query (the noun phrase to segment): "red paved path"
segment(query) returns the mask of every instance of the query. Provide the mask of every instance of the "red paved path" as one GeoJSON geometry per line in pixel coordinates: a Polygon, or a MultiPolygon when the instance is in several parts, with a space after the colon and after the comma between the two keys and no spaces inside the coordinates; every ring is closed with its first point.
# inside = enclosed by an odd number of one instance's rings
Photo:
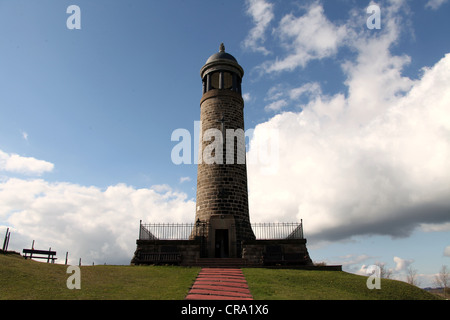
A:
{"type": "Polygon", "coordinates": [[[241,269],[215,268],[202,268],[188,294],[185,299],[188,300],[253,300],[246,281],[241,269]]]}

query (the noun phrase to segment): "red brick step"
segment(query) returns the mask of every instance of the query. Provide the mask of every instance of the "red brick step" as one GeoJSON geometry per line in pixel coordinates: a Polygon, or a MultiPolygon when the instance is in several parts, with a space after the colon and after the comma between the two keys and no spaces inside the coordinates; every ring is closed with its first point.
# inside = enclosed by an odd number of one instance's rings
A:
{"type": "Polygon", "coordinates": [[[251,300],[253,299],[244,276],[241,269],[203,268],[199,273],[194,283],[185,299],[188,300],[251,300]]]}

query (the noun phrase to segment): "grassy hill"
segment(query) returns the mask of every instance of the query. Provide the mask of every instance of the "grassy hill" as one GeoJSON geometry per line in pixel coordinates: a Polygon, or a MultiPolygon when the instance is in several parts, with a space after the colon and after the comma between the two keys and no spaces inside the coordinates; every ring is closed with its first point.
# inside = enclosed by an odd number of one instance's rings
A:
{"type": "Polygon", "coordinates": [[[112,266],[81,266],[81,290],[68,290],[66,283],[68,278],[71,274],[66,273],[68,265],[49,264],[30,260],[24,260],[21,256],[0,254],[0,299],[96,299],[106,300],[113,299],[178,300],[184,299],[200,268],[162,267],[112,266]]]}
{"type": "Polygon", "coordinates": [[[268,269],[244,269],[244,273],[252,293],[255,299],[276,300],[435,300],[437,297],[419,288],[400,281],[384,279],[381,279],[381,290],[369,290],[366,285],[367,277],[357,275],[344,272],[330,271],[290,270],[286,269],[282,270],[268,269]]]}
{"type": "MultiPolygon", "coordinates": [[[[24,260],[21,256],[0,254],[0,299],[118,299],[183,300],[196,277],[200,268],[144,266],[81,266],[81,290],[67,290],[66,282],[70,274],[66,274],[67,266],[55,264],[50,264],[28,260],[24,260]]],[[[366,278],[343,272],[294,270],[254,269],[249,268],[243,270],[252,293],[255,299],[262,300],[349,299],[376,299],[381,300],[408,299],[437,299],[432,294],[403,282],[382,279],[381,290],[368,290],[366,286],[366,278]]]]}

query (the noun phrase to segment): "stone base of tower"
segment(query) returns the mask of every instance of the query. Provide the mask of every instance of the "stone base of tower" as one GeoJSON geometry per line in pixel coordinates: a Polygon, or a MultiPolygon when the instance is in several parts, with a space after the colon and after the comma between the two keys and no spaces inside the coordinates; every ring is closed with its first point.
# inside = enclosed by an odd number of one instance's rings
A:
{"type": "Polygon", "coordinates": [[[241,221],[236,219],[233,215],[211,215],[209,222],[198,221],[193,224],[144,224],[140,223],[139,239],[135,242],[137,246],[131,264],[138,265],[164,265],[169,264],[198,266],[207,260],[203,259],[215,259],[214,263],[224,262],[228,259],[234,259],[233,263],[256,267],[261,266],[309,266],[313,265],[306,246],[307,241],[303,236],[303,230],[302,223],[286,224],[254,224],[251,229],[255,228],[263,239],[255,239],[253,232],[245,232],[241,221]],[[279,239],[273,239],[276,235],[284,237],[279,239]],[[243,260],[238,263],[239,259],[243,260]]]}
{"type": "MultiPolygon", "coordinates": [[[[210,263],[213,259],[216,266],[221,266],[221,261],[223,261],[224,266],[232,260],[234,264],[239,264],[250,267],[271,267],[269,266],[288,267],[313,266],[313,264],[306,247],[306,239],[262,240],[250,240],[244,241],[238,246],[234,245],[229,251],[229,254],[225,254],[224,250],[212,245],[218,241],[217,236],[207,243],[204,239],[186,240],[136,240],[137,247],[131,262],[132,265],[170,265],[199,266],[206,262],[210,263]]],[[[218,230],[227,230],[225,229],[215,229],[218,230]]]]}
{"type": "Polygon", "coordinates": [[[248,263],[252,265],[269,266],[312,266],[313,264],[306,247],[306,239],[281,239],[279,240],[252,240],[243,242],[242,247],[242,258],[246,259],[248,263]]]}
{"type": "Polygon", "coordinates": [[[131,265],[194,265],[201,256],[203,245],[201,238],[197,240],[136,240],[137,248],[131,261],[131,265]]]}

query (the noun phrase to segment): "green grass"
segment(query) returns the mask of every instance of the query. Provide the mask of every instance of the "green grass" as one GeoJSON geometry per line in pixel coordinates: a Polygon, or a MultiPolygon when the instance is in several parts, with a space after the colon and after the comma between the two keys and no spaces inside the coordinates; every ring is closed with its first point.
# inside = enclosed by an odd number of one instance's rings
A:
{"type": "MultiPolygon", "coordinates": [[[[119,300],[134,299],[159,300],[182,300],[186,296],[198,273],[200,268],[162,266],[81,266],[81,290],[69,290],[66,285],[67,280],[70,275],[66,273],[67,266],[26,260],[17,255],[6,255],[0,254],[0,299],[49,299],[74,300],[115,299],[119,300]]],[[[390,300],[405,299],[436,299],[434,295],[418,288],[399,281],[381,279],[381,290],[369,290],[366,286],[366,277],[359,276],[343,272],[329,271],[285,270],[253,268],[243,269],[253,297],[257,300],[298,300],[317,299],[332,300],[343,299],[347,300],[364,299],[390,300]]]]}
{"type": "Polygon", "coordinates": [[[284,269],[280,270],[272,269],[244,269],[243,271],[254,299],[259,300],[435,300],[435,296],[419,288],[400,281],[393,280],[381,279],[381,289],[369,290],[366,285],[367,277],[357,275],[344,272],[330,271],[290,270],[284,269]]]}
{"type": "Polygon", "coordinates": [[[180,300],[184,298],[195,279],[200,269],[194,268],[155,266],[81,266],[81,290],[68,290],[66,283],[71,274],[66,273],[67,265],[50,264],[29,260],[24,260],[21,256],[0,254],[0,299],[100,299],[104,300],[113,299],[125,300],[130,299],[163,300],[180,300]]]}

